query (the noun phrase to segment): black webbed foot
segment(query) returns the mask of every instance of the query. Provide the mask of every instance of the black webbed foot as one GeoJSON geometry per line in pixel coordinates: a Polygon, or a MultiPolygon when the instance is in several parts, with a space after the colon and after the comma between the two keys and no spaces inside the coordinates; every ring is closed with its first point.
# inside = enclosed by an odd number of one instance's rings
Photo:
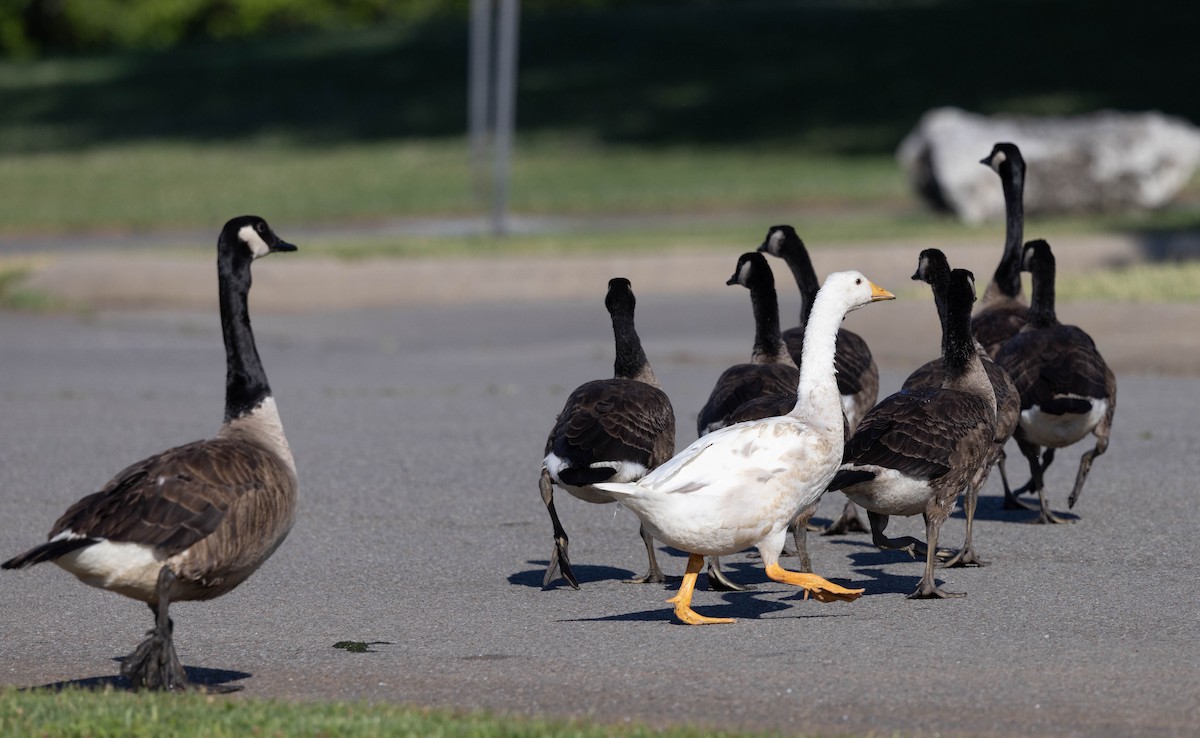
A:
{"type": "Polygon", "coordinates": [[[192,686],[176,653],[173,643],[173,624],[168,614],[171,587],[175,581],[175,575],[168,566],[162,566],[157,581],[157,603],[150,606],[155,615],[155,626],[147,633],[147,637],[121,665],[121,675],[129,680],[134,690],[171,691],[184,691],[192,686]]]}
{"type": "Polygon", "coordinates": [[[718,557],[709,557],[707,565],[708,585],[711,591],[739,592],[748,591],[754,588],[747,585],[741,585],[734,582],[728,578],[720,568],[718,557]]]}
{"type": "Polygon", "coordinates": [[[848,500],[841,513],[820,535],[824,536],[841,535],[853,532],[869,532],[869,528],[862,522],[857,513],[857,506],[848,500]]]}
{"type": "Polygon", "coordinates": [[[937,555],[939,559],[943,558],[946,560],[937,562],[937,568],[981,567],[990,565],[990,562],[980,559],[972,547],[965,547],[951,555],[945,556],[942,554],[950,554],[950,552],[939,551],[937,555]]]}

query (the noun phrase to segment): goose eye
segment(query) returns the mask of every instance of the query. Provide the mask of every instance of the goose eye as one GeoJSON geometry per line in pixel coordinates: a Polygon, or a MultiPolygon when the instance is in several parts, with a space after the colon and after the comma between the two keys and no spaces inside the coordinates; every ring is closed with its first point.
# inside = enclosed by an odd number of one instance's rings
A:
{"type": "Polygon", "coordinates": [[[855,283],[857,285],[861,285],[862,281],[862,279],[860,278],[856,278],[855,283]]]}

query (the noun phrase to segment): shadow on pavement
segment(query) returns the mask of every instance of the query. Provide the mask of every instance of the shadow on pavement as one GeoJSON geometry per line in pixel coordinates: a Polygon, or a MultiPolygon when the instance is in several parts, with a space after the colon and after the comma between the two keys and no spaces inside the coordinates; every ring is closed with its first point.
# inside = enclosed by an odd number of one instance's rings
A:
{"type": "MultiPolygon", "coordinates": [[[[251,678],[252,674],[239,671],[191,666],[184,666],[185,671],[190,682],[197,691],[209,693],[228,693],[243,690],[245,685],[230,684],[230,682],[251,678]]],[[[108,689],[123,691],[134,691],[131,684],[124,676],[112,675],[54,682],[34,687],[25,688],[20,691],[79,689],[102,691],[108,689]]],[[[121,663],[125,657],[118,657],[113,660],[121,663]]]]}

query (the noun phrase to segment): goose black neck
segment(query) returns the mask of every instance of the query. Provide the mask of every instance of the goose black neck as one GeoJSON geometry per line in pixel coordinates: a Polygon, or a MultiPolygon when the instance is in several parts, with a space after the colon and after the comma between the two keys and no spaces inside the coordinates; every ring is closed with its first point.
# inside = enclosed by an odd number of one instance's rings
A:
{"type": "Polygon", "coordinates": [[[755,327],[754,355],[773,359],[786,353],[780,331],[779,310],[777,296],[773,280],[760,280],[750,287],[755,327]]]}
{"type": "Polygon", "coordinates": [[[784,253],[785,262],[791,271],[796,282],[801,296],[801,305],[799,317],[799,325],[803,327],[807,324],[808,317],[811,313],[820,285],[809,255],[804,247],[790,249],[784,253]]]}
{"type": "Polygon", "coordinates": [[[1027,318],[1028,324],[1035,328],[1045,328],[1054,326],[1058,323],[1056,315],[1055,294],[1056,267],[1053,257],[1046,253],[1032,262],[1030,266],[1030,271],[1032,275],[1032,295],[1027,318]]]}
{"type": "Polygon", "coordinates": [[[257,350],[248,312],[248,295],[251,284],[250,257],[240,257],[222,248],[218,258],[218,275],[221,322],[227,361],[225,420],[227,422],[250,412],[272,393],[257,350]]]}
{"type": "Polygon", "coordinates": [[[942,352],[945,375],[948,380],[958,379],[966,374],[970,368],[971,362],[977,355],[971,328],[971,310],[974,300],[974,285],[969,279],[956,274],[951,275],[934,285],[935,294],[941,290],[945,309],[942,318],[943,335],[942,340],[942,352]]]}
{"type": "Polygon", "coordinates": [[[612,313],[612,319],[615,347],[614,376],[618,378],[633,379],[643,372],[649,363],[635,327],[633,311],[619,310],[612,313]]]}
{"type": "Polygon", "coordinates": [[[936,256],[931,256],[925,260],[924,271],[920,278],[931,286],[932,294],[940,322],[944,325],[947,318],[947,296],[951,274],[949,266],[942,254],[938,251],[936,256]]]}
{"type": "Polygon", "coordinates": [[[1024,221],[1023,208],[1024,166],[1010,158],[999,167],[1006,208],[1006,237],[1004,254],[992,280],[1003,294],[1011,298],[1016,298],[1022,294],[1021,276],[1021,258],[1023,242],[1023,225],[1024,221]]]}

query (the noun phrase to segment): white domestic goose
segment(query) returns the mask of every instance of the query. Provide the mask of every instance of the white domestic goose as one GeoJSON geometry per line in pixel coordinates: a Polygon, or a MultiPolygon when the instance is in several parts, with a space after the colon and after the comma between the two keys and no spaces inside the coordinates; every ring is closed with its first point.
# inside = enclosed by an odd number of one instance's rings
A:
{"type": "Polygon", "coordinates": [[[83,498],[68,509],[53,526],[48,541],[0,565],[11,570],[50,560],[87,583],[146,603],[155,615],[155,626],[120,669],[136,689],[177,690],[189,687],[188,678],[175,652],[169,603],[183,600],[206,600],[227,593],[251,575],[281,544],[293,524],[297,495],[296,469],[255,344],[247,308],[252,261],[275,251],[294,251],[296,247],[281,240],[260,217],[242,216],[226,222],[218,241],[219,303],[227,363],[224,423],[215,437],[173,448],[127,467],[97,492],[83,498]]]}
{"type": "Polygon", "coordinates": [[[751,546],[757,547],[769,578],[802,587],[820,601],[856,599],[863,591],[843,588],[815,575],[785,571],[778,563],[789,524],[800,510],[819,498],[838,468],[844,436],[841,405],[833,369],[836,332],[846,313],[869,303],[895,297],[856,272],[831,273],[819,293],[809,319],[795,407],[786,415],[729,426],[702,437],[636,483],[598,485],[635,513],[655,538],[690,554],[679,593],[672,600],[676,617],[688,624],[732,622],[728,619],[705,617],[690,609],[697,576],[707,556],[727,555],[751,546]]]}
{"type": "Polygon", "coordinates": [[[970,332],[970,310],[975,300],[974,281],[969,271],[953,270],[947,289],[942,348],[945,377],[939,388],[903,390],[884,399],[865,416],[846,445],[843,464],[829,487],[841,490],[868,512],[874,543],[881,548],[906,549],[915,556],[925,549],[926,567],[916,591],[909,597],[920,598],[963,596],[941,590],[933,580],[939,528],[950,515],[958,495],[979,472],[994,441],[995,394],[977,354],[970,332]],[[889,516],[922,514],[926,524],[926,545],[911,537],[888,539],[884,533],[889,516]]]}
{"type": "MultiPolygon", "coordinates": [[[[988,355],[976,340],[975,348],[994,391],[996,402],[996,426],[992,447],[978,474],[970,481],[964,499],[966,530],[964,544],[958,552],[940,565],[944,567],[988,565],[978,556],[973,543],[973,523],[980,490],[986,481],[992,467],[996,466],[1000,469],[1006,499],[1011,495],[1003,465],[1005,445],[1015,430],[1020,412],[1020,397],[1011,379],[988,355]]],[[[937,249],[926,249],[920,254],[917,268],[911,279],[923,281],[931,285],[940,320],[944,322],[946,318],[946,295],[952,270],[944,253],[937,249]]],[[[927,363],[910,374],[903,384],[902,389],[935,388],[941,386],[945,379],[944,360],[940,357],[927,363]]]]}
{"type": "MultiPolygon", "coordinates": [[[[547,439],[539,488],[553,525],[555,545],[542,584],[548,586],[558,570],[574,589],[580,588],[569,563],[567,535],[559,519],[553,500],[553,484],[557,484],[576,498],[593,503],[613,503],[614,497],[593,487],[595,481],[634,481],[672,456],[675,442],[675,417],[670,400],[662,390],[643,349],[634,321],[636,301],[628,278],[610,279],[605,304],[612,320],[615,348],[614,377],[586,382],[570,394],[547,439]]],[[[665,580],[656,558],[653,541],[643,526],[640,532],[650,561],[648,573],[631,581],[660,583],[665,580]]]]}
{"type": "Polygon", "coordinates": [[[1055,261],[1049,245],[1043,240],[1035,240],[1025,245],[1022,268],[1032,273],[1032,298],[1027,321],[1022,331],[1003,344],[996,358],[997,363],[1009,373],[1020,395],[1021,411],[1019,423],[1014,436],[1031,469],[1031,480],[1023,489],[1032,489],[1039,494],[1040,512],[1037,523],[1066,522],[1050,510],[1044,491],[1044,473],[1052,461],[1056,449],[1068,446],[1092,434],[1097,438],[1094,448],[1083,454],[1068,504],[1072,509],[1078,500],[1094,459],[1107,450],[1116,403],[1116,378],[1100,354],[1090,336],[1079,327],[1058,323],[1055,307],[1055,261]]]}
{"type": "MultiPolygon", "coordinates": [[[[835,367],[839,392],[848,428],[852,431],[867,411],[874,406],[878,398],[879,376],[877,365],[865,340],[857,334],[842,328],[838,330],[835,358],[835,367]]],[[[811,311],[819,283],[806,247],[791,225],[778,225],[770,228],[758,250],[783,259],[792,273],[801,296],[801,306],[798,326],[782,332],[783,338],[794,360],[799,364],[807,318],[811,311]]],[[[836,535],[854,531],[866,531],[852,501],[847,501],[841,513],[824,531],[824,535],[836,535]]]]}

